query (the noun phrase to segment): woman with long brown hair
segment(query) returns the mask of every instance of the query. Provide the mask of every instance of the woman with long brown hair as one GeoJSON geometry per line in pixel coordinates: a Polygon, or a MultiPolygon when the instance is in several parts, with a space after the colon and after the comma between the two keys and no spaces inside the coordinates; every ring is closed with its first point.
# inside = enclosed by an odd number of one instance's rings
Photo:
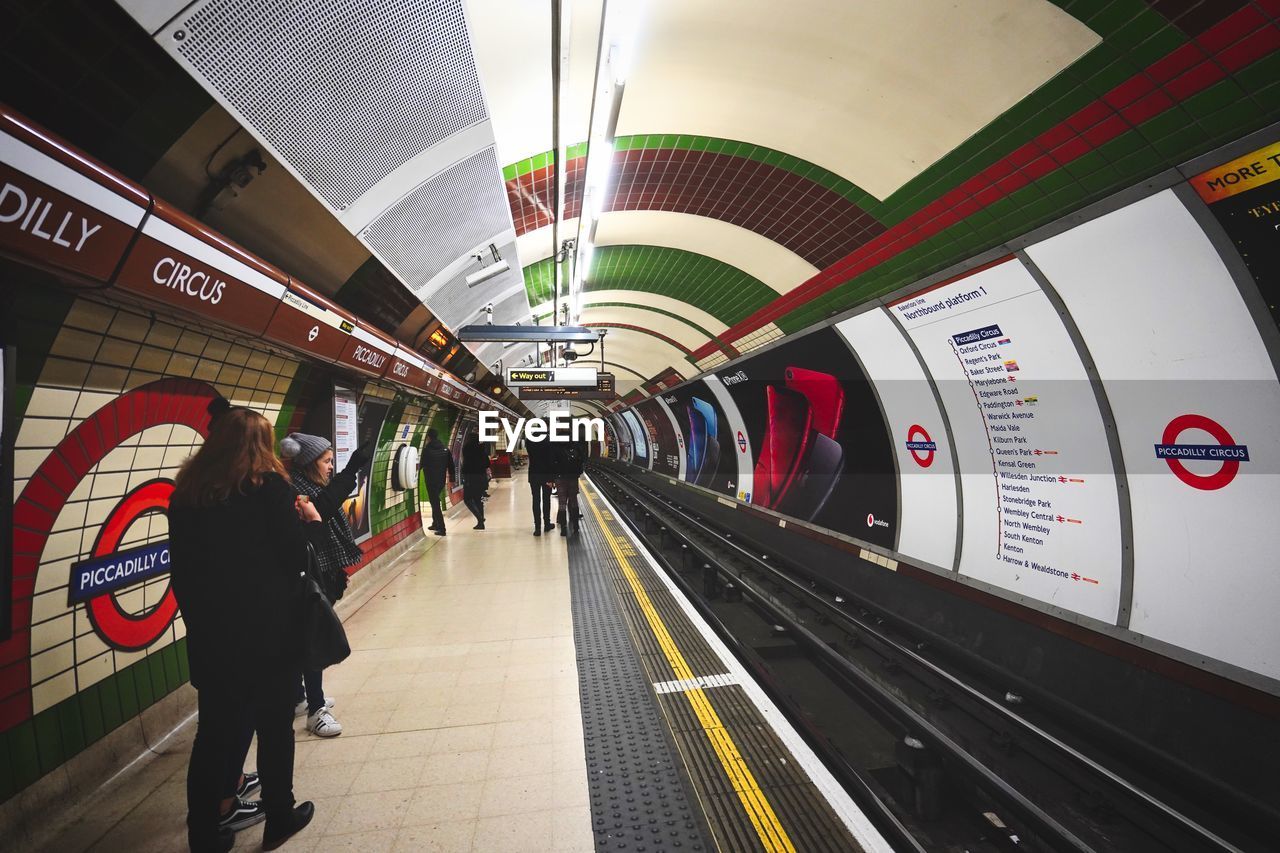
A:
{"type": "Polygon", "coordinates": [[[245,734],[250,726],[258,735],[258,764],[266,821],[263,844],[273,850],[310,821],[315,809],[309,801],[295,807],[292,789],[294,743],[292,727],[294,692],[300,671],[297,618],[301,574],[307,566],[307,542],[323,534],[314,506],[298,500],[274,451],[272,424],[258,413],[217,399],[210,407],[211,427],[203,446],[179,469],[170,503],[169,522],[172,584],[186,627],[191,680],[198,693],[198,724],[187,777],[188,835],[192,851],[230,850],[235,834],[218,820],[228,773],[238,774],[245,752],[245,734]]]}

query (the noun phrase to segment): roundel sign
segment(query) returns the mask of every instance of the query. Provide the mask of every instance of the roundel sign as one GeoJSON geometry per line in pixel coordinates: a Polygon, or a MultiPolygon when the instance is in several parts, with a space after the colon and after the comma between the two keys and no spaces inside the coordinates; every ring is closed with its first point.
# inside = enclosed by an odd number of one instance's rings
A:
{"type": "MultiPolygon", "coordinates": [[[[0,657],[28,662],[39,651],[36,634],[31,630],[32,596],[38,585],[45,545],[64,506],[81,482],[114,450],[150,427],[175,424],[188,427],[203,438],[208,432],[207,406],[217,393],[208,383],[192,379],[165,378],[142,385],[115,398],[79,423],[54,447],[30,477],[14,504],[15,531],[13,632],[11,638],[0,643],[0,657]]],[[[125,610],[117,597],[151,578],[162,579],[169,571],[167,541],[128,545],[130,528],[149,515],[166,511],[173,481],[158,477],[139,484],[120,498],[99,529],[87,558],[72,565],[67,584],[68,609],[83,606],[98,636],[117,649],[140,650],[162,638],[177,613],[176,599],[166,583],[157,603],[136,613],[125,610]]],[[[29,692],[25,704],[0,707],[0,726],[29,718],[32,708],[29,692]]]]}
{"type": "Polygon", "coordinates": [[[1161,443],[1155,445],[1156,457],[1165,461],[1173,474],[1184,483],[1197,489],[1208,491],[1222,489],[1233,481],[1239,472],[1240,464],[1249,461],[1248,445],[1237,444],[1227,429],[1216,421],[1204,415],[1191,413],[1177,416],[1170,421],[1163,431],[1161,443]],[[1178,442],[1185,431],[1195,429],[1209,434],[1218,444],[1192,444],[1178,442]],[[1184,460],[1203,460],[1221,462],[1216,471],[1206,474],[1195,473],[1186,467],[1184,460]]]}
{"type": "Polygon", "coordinates": [[[176,615],[177,603],[172,587],[167,585],[158,604],[141,614],[133,614],[122,608],[116,598],[117,591],[132,588],[154,576],[162,576],[170,570],[168,541],[124,549],[120,547],[126,533],[133,524],[151,514],[166,512],[174,481],[162,478],[143,483],[122,498],[103,523],[89,559],[72,565],[69,604],[84,601],[91,622],[102,638],[114,648],[131,651],[144,649],[161,637],[176,615]]]}
{"type": "Polygon", "coordinates": [[[922,468],[929,468],[934,462],[937,446],[923,426],[913,423],[907,430],[906,441],[906,447],[914,461],[922,468]]]}
{"type": "Polygon", "coordinates": [[[738,430],[736,434],[736,440],[740,453],[747,453],[747,442],[746,438],[741,430],[738,430]]]}

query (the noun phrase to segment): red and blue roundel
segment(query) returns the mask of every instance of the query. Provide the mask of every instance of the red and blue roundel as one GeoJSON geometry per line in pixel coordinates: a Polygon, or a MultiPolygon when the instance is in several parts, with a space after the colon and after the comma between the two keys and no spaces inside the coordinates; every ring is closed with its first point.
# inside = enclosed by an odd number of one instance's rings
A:
{"type": "Polygon", "coordinates": [[[1174,417],[1163,431],[1161,443],[1154,446],[1156,457],[1164,460],[1174,475],[1184,483],[1197,489],[1209,491],[1223,488],[1232,482],[1239,472],[1241,462],[1249,462],[1248,445],[1238,445],[1225,427],[1207,416],[1191,413],[1174,417]],[[1211,435],[1219,443],[1212,445],[1190,444],[1177,443],[1180,437],[1187,429],[1198,429],[1211,435]],[[1193,473],[1183,464],[1183,460],[1209,460],[1221,462],[1221,466],[1215,473],[1204,475],[1193,473]]]}
{"type": "MultiPolygon", "coordinates": [[[[187,426],[204,438],[208,432],[208,403],[218,394],[210,384],[193,379],[167,378],[142,385],[115,398],[81,422],[58,443],[32,475],[14,504],[12,637],[0,645],[0,661],[8,678],[30,685],[30,663],[33,653],[31,623],[33,599],[45,547],[59,515],[76,488],[110,452],[150,427],[172,424],[187,426]]],[[[117,551],[131,523],[149,513],[165,511],[173,483],[159,478],[141,484],[122,497],[99,531],[89,559],[77,563],[68,586],[68,604],[73,607],[83,601],[96,632],[113,648],[134,650],[145,648],[163,636],[178,611],[171,589],[166,589],[158,605],[141,614],[127,614],[114,599],[119,590],[165,573],[160,567],[163,542],[117,551]]],[[[30,689],[0,702],[0,731],[31,717],[32,709],[30,689]]]]}

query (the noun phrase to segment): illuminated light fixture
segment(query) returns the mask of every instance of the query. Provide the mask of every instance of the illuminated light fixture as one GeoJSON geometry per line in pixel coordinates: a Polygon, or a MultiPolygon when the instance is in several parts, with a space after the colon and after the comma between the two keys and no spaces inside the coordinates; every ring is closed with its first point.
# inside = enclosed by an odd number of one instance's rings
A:
{"type": "Polygon", "coordinates": [[[468,287],[473,287],[486,281],[502,273],[509,271],[510,267],[509,263],[504,259],[486,266],[477,271],[466,276],[466,283],[468,287]]]}
{"type": "Polygon", "coordinates": [[[437,329],[432,332],[428,339],[431,344],[438,349],[445,347],[448,343],[448,337],[442,329],[437,329]]]}
{"type": "MultiPolygon", "coordinates": [[[[506,260],[502,259],[495,244],[490,244],[488,248],[493,258],[493,262],[466,276],[466,283],[468,287],[473,287],[496,276],[509,270],[510,266],[506,260]]],[[[477,252],[471,256],[478,262],[484,261],[484,252],[477,252]]]]}

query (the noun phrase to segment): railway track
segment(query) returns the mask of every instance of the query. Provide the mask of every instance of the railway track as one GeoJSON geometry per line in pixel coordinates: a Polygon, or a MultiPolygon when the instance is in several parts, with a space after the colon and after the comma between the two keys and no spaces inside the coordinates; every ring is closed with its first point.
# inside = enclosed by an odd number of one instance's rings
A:
{"type": "Polygon", "coordinates": [[[1037,708],[1026,706],[1024,697],[994,684],[987,673],[968,671],[846,591],[831,590],[783,555],[764,552],[739,532],[722,527],[622,471],[596,465],[589,475],[649,550],[788,713],[882,831],[902,850],[1021,850],[1224,851],[1273,849],[1253,827],[1229,821],[1157,782],[1160,772],[1103,760],[1104,752],[1037,708]]]}

